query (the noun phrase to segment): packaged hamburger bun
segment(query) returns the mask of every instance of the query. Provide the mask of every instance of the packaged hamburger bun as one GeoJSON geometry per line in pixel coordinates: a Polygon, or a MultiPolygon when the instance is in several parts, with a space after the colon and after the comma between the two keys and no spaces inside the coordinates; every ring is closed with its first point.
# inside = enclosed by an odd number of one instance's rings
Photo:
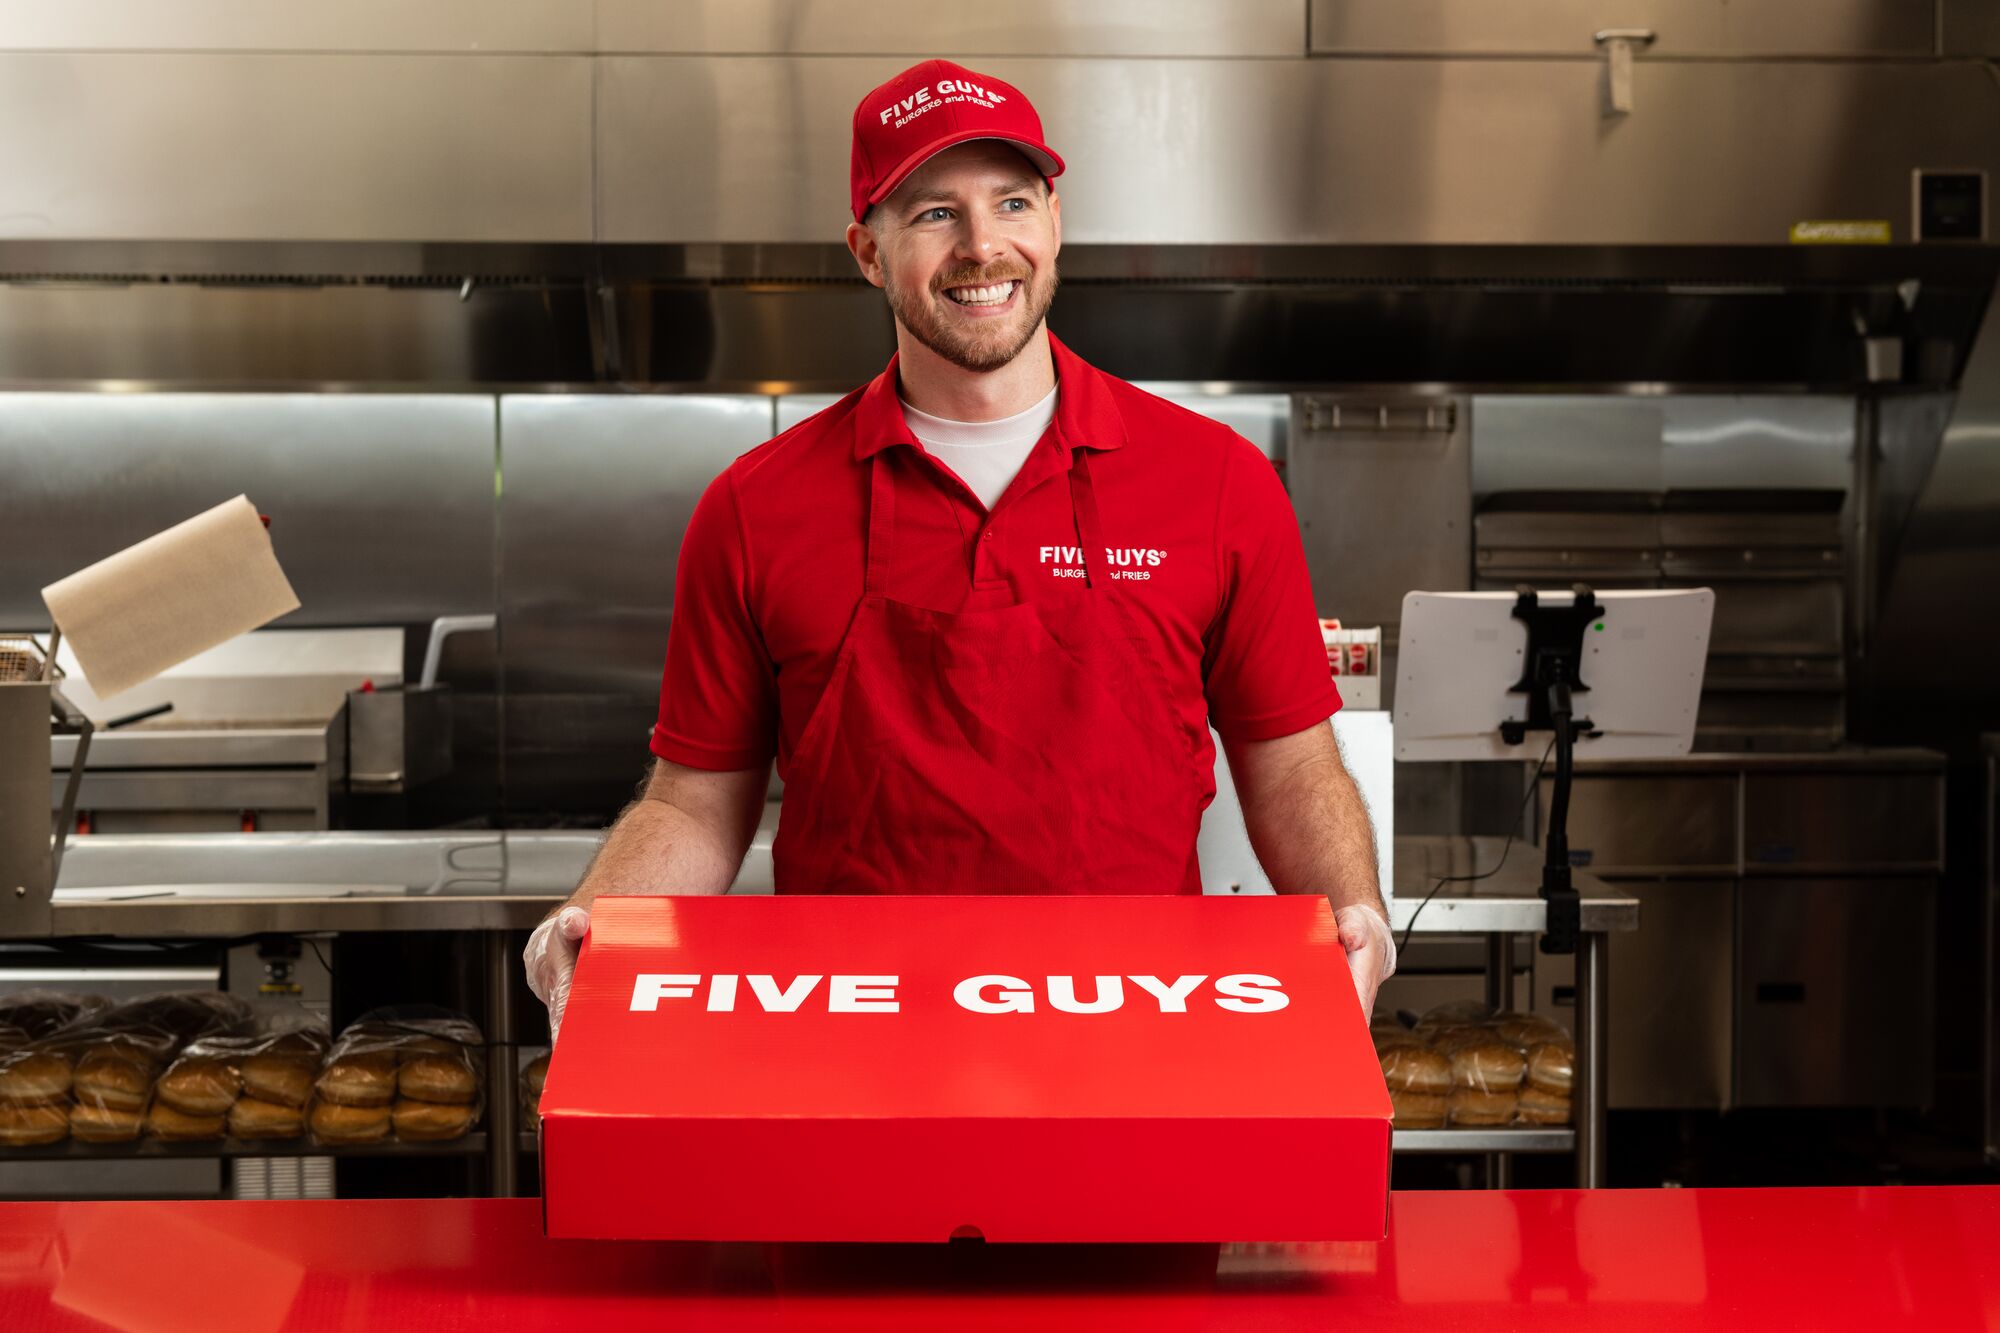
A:
{"type": "Polygon", "coordinates": [[[1568,1094],[1548,1092],[1530,1083],[1521,1089],[1517,1101],[1516,1122],[1525,1125],[1568,1125],[1571,1121],[1571,1100],[1568,1094]]]}
{"type": "Polygon", "coordinates": [[[304,1131],[306,1114],[303,1108],[264,1101],[255,1097],[242,1096],[230,1107],[227,1117],[227,1129],[230,1137],[242,1140],[265,1140],[298,1138],[304,1131]]]}
{"type": "Polygon", "coordinates": [[[1424,1046],[1397,1045],[1379,1052],[1378,1056],[1385,1083],[1392,1093],[1399,1091],[1442,1095],[1450,1090],[1453,1083],[1453,1074],[1451,1060],[1442,1053],[1424,1046]]]}
{"type": "Polygon", "coordinates": [[[1434,1038],[1439,1031],[1445,1029],[1483,1026],[1493,1018],[1494,1010],[1483,1002],[1466,1000],[1448,1002],[1434,1007],[1419,1017],[1415,1024],[1415,1030],[1427,1038],[1434,1038]]]}
{"type": "Polygon", "coordinates": [[[0,1148],[43,1145],[63,1141],[69,1134],[68,1105],[58,1102],[53,1104],[31,1105],[0,1104],[0,1148]]]}
{"type": "Polygon", "coordinates": [[[1450,1050],[1448,1057],[1453,1086],[1487,1092],[1503,1092],[1511,1094],[1519,1088],[1525,1077],[1526,1059],[1519,1049],[1492,1036],[1485,1039],[1461,1042],[1450,1050]]]}
{"type": "Polygon", "coordinates": [[[484,1042],[478,1028],[462,1015],[430,1006],[398,1006],[369,1011],[342,1031],[316,1081],[310,1124],[316,1137],[334,1144],[372,1141],[405,1126],[415,1142],[459,1137],[476,1123],[483,1105],[484,1042]]]}
{"type": "Polygon", "coordinates": [[[44,1050],[31,1047],[0,1055],[0,1105],[38,1106],[63,1104],[68,1101],[73,1071],[73,1061],[68,1053],[58,1050],[44,1050]]]}
{"type": "Polygon", "coordinates": [[[315,1140],[323,1144],[339,1146],[377,1142],[387,1138],[391,1125],[391,1106],[355,1107],[327,1101],[317,1101],[310,1111],[310,1126],[315,1140]]]}
{"type": "Polygon", "coordinates": [[[1493,1091],[1461,1086],[1453,1088],[1447,1097],[1447,1120],[1451,1126],[1478,1127],[1505,1126],[1514,1120],[1518,1096],[1512,1091],[1493,1091]]]}
{"type": "Polygon", "coordinates": [[[225,1117],[240,1098],[249,1097],[298,1110],[307,1102],[320,1059],[329,1044],[321,1019],[298,1005],[258,1008],[255,1031],[248,1034],[206,1037],[189,1044],[155,1083],[155,1098],[189,1117],[225,1117]]]}
{"type": "Polygon", "coordinates": [[[146,1114],[145,1132],[148,1137],[169,1141],[193,1141],[222,1138],[226,1127],[226,1117],[222,1115],[196,1116],[179,1111],[165,1101],[156,1099],[146,1114]]]}
{"type": "Polygon", "coordinates": [[[128,1142],[137,1138],[145,1121],[141,1110],[81,1102],[71,1105],[69,1113],[70,1137],[83,1142],[98,1143],[128,1142]]]}
{"type": "Polygon", "coordinates": [[[1393,1129],[1436,1129],[1445,1126],[1447,1111],[1447,1095],[1392,1090],[1390,1094],[1394,1114],[1393,1129]]]}
{"type": "Polygon", "coordinates": [[[1567,1097],[1571,1093],[1574,1076],[1575,1054],[1574,1045],[1566,1038],[1539,1042],[1528,1048],[1526,1055],[1528,1084],[1543,1091],[1567,1097]]]}
{"type": "Polygon", "coordinates": [[[1500,1038],[1524,1049],[1543,1042],[1569,1039],[1561,1025],[1542,1015],[1528,1013],[1504,1012],[1494,1016],[1489,1025],[1500,1038]]]}

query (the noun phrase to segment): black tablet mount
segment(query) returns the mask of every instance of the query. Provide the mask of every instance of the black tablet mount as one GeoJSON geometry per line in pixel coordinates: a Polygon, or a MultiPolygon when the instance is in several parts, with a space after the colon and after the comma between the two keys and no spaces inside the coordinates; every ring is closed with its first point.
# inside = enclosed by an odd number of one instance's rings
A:
{"type": "Polygon", "coordinates": [[[1594,625],[1601,627],[1607,613],[1590,588],[1578,584],[1570,606],[1541,606],[1536,591],[1521,589],[1511,615],[1528,628],[1522,675],[1508,693],[1527,695],[1527,718],[1501,721],[1500,732],[1506,744],[1520,745],[1529,731],[1554,731],[1555,763],[1540,894],[1547,901],[1546,924],[1539,948],[1546,954],[1574,954],[1580,927],[1580,898],[1572,883],[1566,823],[1573,775],[1573,745],[1578,736],[1595,735],[1590,718],[1574,716],[1573,697],[1590,689],[1580,676],[1583,636],[1594,625]]]}

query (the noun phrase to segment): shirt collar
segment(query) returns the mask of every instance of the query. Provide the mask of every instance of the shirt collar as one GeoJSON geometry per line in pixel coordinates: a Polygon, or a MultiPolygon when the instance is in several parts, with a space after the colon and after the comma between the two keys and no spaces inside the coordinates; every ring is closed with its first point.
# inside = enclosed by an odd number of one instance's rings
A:
{"type": "MultiPolygon", "coordinates": [[[[1058,445],[1066,454],[1074,447],[1108,450],[1123,447],[1127,441],[1125,424],[1102,373],[1074,354],[1051,331],[1049,339],[1060,388],[1054,425],[1058,445]]],[[[862,460],[896,444],[920,448],[901,411],[897,383],[898,356],[893,356],[885,370],[863,389],[853,415],[855,459],[862,460]]]]}

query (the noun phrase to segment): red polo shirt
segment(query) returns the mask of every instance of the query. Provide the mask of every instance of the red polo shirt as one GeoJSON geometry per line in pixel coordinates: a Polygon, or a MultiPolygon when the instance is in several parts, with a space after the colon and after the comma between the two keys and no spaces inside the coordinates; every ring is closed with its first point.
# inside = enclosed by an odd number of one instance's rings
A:
{"type": "Polygon", "coordinates": [[[776,757],[781,778],[822,694],[863,588],[870,459],[887,449],[896,485],[896,534],[888,596],[945,613],[961,609],[975,591],[1008,601],[1031,600],[1083,573],[1066,474],[1075,448],[1088,448],[1116,592],[1131,599],[1149,651],[1164,664],[1171,705],[1204,739],[1201,783],[1212,793],[1213,756],[1205,722],[1231,740],[1273,739],[1320,724],[1341,706],[1319,633],[1296,519],[1276,472],[1263,454],[1234,431],[1092,368],[1050,336],[1061,391],[1054,421],[992,512],[913,437],[899,408],[895,360],[871,383],[742,457],[711,484],[693,514],[681,547],[654,754],[707,771],[756,768],[776,757]]]}

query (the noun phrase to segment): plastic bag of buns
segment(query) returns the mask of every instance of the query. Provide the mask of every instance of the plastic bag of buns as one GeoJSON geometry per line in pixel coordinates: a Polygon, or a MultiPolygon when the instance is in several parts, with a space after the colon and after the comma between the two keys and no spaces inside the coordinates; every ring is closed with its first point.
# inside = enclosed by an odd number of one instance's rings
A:
{"type": "Polygon", "coordinates": [[[47,990],[15,992],[0,999],[0,1149],[57,1142],[68,1137],[72,1055],[50,1045],[51,1039],[107,1006],[102,998],[47,990]]]}
{"type": "Polygon", "coordinates": [[[478,1028],[462,1015],[430,1006],[394,1006],[365,1013],[340,1034],[318,1076],[307,1120],[313,1136],[322,1144],[334,1146],[374,1143],[392,1137],[404,1142],[440,1141],[461,1137],[475,1126],[483,1109],[484,1042],[478,1028]]]}
{"type": "Polygon", "coordinates": [[[298,1006],[260,1010],[253,1033],[210,1037],[191,1042],[157,1079],[145,1129],[150,1136],[168,1140],[214,1139],[224,1136],[250,1140],[295,1138],[303,1133],[305,1110],[317,1071],[329,1045],[323,1021],[298,1006]]]}
{"type": "Polygon", "coordinates": [[[1541,1014],[1504,1013],[1496,1015],[1490,1025],[1496,1034],[1515,1045],[1522,1053],[1525,1075],[1518,1089],[1515,1123],[1536,1126],[1564,1125],[1572,1122],[1570,1101],[1574,1076],[1575,1048],[1572,1039],[1560,1024],[1541,1014]]]}
{"type": "Polygon", "coordinates": [[[67,1136],[91,1143],[121,1143],[137,1138],[143,1128],[155,1079],[189,1041],[243,1029],[250,1010],[242,1001],[218,992],[172,992],[138,998],[82,1013],[56,1030],[7,1056],[0,1072],[0,1099],[12,1105],[40,1108],[33,1114],[0,1114],[0,1145],[53,1142],[67,1136]],[[59,1106],[66,1120],[59,1133],[49,1111],[59,1106]]]}

